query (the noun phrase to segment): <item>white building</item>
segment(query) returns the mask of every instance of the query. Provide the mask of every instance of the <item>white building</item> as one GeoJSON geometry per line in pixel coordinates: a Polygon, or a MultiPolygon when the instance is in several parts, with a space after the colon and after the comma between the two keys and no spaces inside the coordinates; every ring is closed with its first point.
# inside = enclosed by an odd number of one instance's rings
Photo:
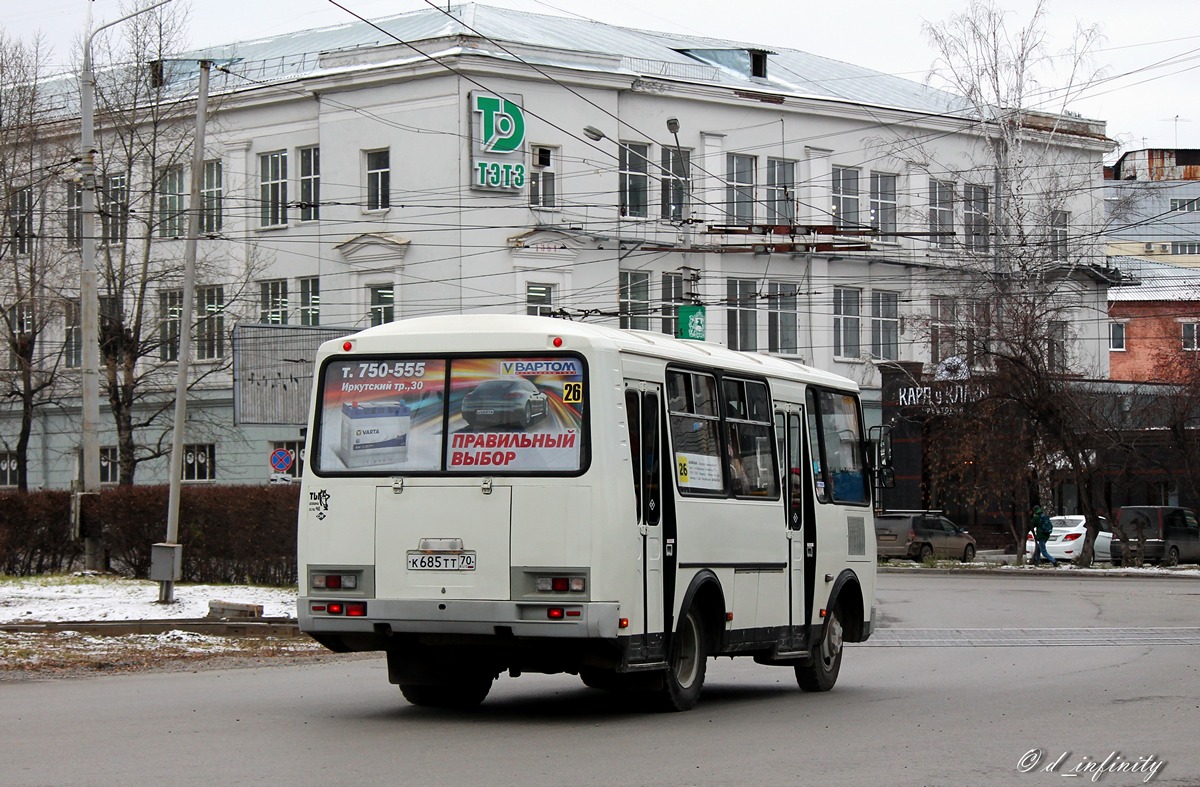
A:
{"type": "MultiPolygon", "coordinates": [[[[432,314],[475,312],[543,313],[673,333],[679,305],[704,304],[708,338],[741,349],[779,354],[857,379],[867,390],[868,421],[879,422],[879,361],[940,361],[914,317],[945,308],[959,270],[990,258],[993,178],[987,125],[970,116],[955,97],[907,80],[788,49],[616,27],[466,4],[443,11],[431,8],[378,22],[317,30],[201,53],[214,61],[219,110],[208,127],[206,194],[223,204],[219,227],[200,245],[203,258],[230,260],[230,282],[211,267],[197,283],[209,323],[198,366],[233,352],[227,339],[214,359],[213,331],[229,333],[237,321],[357,329],[382,321],[432,314]],[[248,271],[254,283],[242,293],[231,281],[248,271]]],[[[188,479],[257,484],[270,478],[269,452],[303,440],[289,396],[306,393],[310,367],[266,339],[246,340],[268,358],[241,371],[236,394],[247,404],[255,384],[279,397],[278,424],[246,423],[270,418],[270,398],[234,419],[234,382],[226,372],[202,383],[186,441],[193,449],[188,479]]],[[[1091,261],[1091,227],[1099,226],[1104,124],[1073,119],[1073,131],[1038,137],[1058,168],[1081,184],[1046,227],[1050,242],[1077,243],[1078,258],[1091,261]]],[[[64,487],[77,475],[78,409],[44,410],[31,453],[30,486],[64,487]]],[[[1102,281],[1080,273],[1070,353],[1090,376],[1107,377],[1106,293],[1102,281]]],[[[140,465],[138,483],[162,482],[166,460],[140,465]]],[[[167,80],[184,87],[195,77],[172,64],[167,80]]],[[[170,283],[164,289],[162,320],[170,320],[170,283]]],[[[112,431],[100,438],[112,458],[112,431]]],[[[163,239],[169,257],[182,245],[163,239]]]]}

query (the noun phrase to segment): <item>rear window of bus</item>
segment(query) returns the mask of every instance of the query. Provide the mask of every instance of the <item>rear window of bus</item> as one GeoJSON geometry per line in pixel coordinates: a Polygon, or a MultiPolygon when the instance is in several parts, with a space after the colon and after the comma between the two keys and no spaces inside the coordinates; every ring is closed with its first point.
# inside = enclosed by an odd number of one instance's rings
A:
{"type": "Polygon", "coordinates": [[[583,471],[586,457],[584,432],[586,392],[584,360],[577,356],[480,356],[476,357],[352,356],[333,358],[323,366],[314,432],[313,469],[319,475],[384,475],[398,473],[459,473],[466,474],[577,473],[583,471]]]}

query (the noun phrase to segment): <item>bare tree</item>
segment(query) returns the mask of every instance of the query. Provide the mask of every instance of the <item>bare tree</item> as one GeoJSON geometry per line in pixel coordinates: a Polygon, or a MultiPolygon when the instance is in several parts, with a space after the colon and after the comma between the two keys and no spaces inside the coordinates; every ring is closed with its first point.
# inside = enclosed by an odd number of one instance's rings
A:
{"type": "Polygon", "coordinates": [[[1032,502],[1049,505],[1052,480],[1066,476],[1073,480],[1090,527],[1083,561],[1090,561],[1097,523],[1097,446],[1119,438],[1091,393],[1083,393],[1079,381],[1101,369],[1098,356],[1072,356],[1073,326],[1102,324],[1103,294],[1111,276],[1089,229],[1099,226],[1099,201],[1094,198],[1105,141],[1101,128],[1069,113],[1069,103],[1095,76],[1088,69],[1089,55],[1099,38],[1095,27],[1079,27],[1067,57],[1053,60],[1046,51],[1044,29],[1045,3],[1039,3],[1028,23],[1013,30],[1007,14],[987,0],[972,0],[965,11],[925,30],[940,55],[932,74],[967,102],[963,115],[975,140],[956,160],[936,159],[908,140],[904,160],[929,172],[931,237],[946,251],[946,268],[931,274],[930,310],[913,321],[930,344],[937,376],[950,381],[971,377],[978,392],[969,405],[932,420],[931,483],[945,493],[1009,507],[1018,550],[1022,555],[1032,502]],[[963,227],[950,238],[951,221],[940,225],[936,207],[951,203],[962,207],[963,227]],[[957,419],[975,445],[970,451],[954,443],[945,419],[957,419]],[[1042,81],[1052,63],[1067,63],[1060,87],[1051,89],[1042,81]]]}
{"type": "Polygon", "coordinates": [[[98,206],[103,245],[98,265],[101,294],[101,380],[116,426],[120,484],[132,484],[138,464],[169,453],[173,399],[167,392],[173,388],[179,342],[197,338],[204,363],[194,365],[189,389],[205,388],[207,380],[221,380],[229,367],[228,332],[234,319],[229,307],[240,300],[250,279],[250,263],[242,271],[232,270],[228,257],[215,262],[197,259],[197,321],[192,327],[179,325],[182,308],[185,175],[194,138],[196,62],[171,58],[181,48],[187,12],[169,5],[137,16],[97,43],[111,65],[97,73],[98,141],[98,206]]]}
{"type": "Polygon", "coordinates": [[[10,452],[8,474],[20,491],[28,491],[29,455],[36,410],[53,402],[64,353],[46,340],[50,324],[63,316],[63,301],[58,294],[64,285],[62,244],[56,243],[57,218],[55,196],[65,164],[60,152],[40,142],[48,112],[44,73],[47,54],[40,38],[27,44],[10,38],[0,31],[0,187],[5,201],[4,230],[0,243],[0,268],[4,298],[1,320],[6,357],[0,367],[0,406],[19,410],[18,429],[14,441],[4,437],[5,448],[10,452]]]}

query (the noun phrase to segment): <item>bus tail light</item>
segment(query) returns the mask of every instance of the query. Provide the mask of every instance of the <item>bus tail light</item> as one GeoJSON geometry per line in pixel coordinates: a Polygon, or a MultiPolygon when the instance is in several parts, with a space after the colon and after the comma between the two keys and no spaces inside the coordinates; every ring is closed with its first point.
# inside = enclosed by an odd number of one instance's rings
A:
{"type": "Polygon", "coordinates": [[[311,584],[314,589],[345,590],[355,590],[357,587],[357,575],[353,574],[313,574],[311,578],[311,584]]]}
{"type": "Polygon", "coordinates": [[[331,615],[341,615],[344,611],[344,604],[337,602],[332,602],[327,605],[327,613],[331,615]]]}
{"type": "Polygon", "coordinates": [[[367,606],[366,602],[348,602],[346,605],[346,615],[350,617],[366,617],[367,606]]]}
{"type": "Polygon", "coordinates": [[[561,577],[539,576],[536,580],[536,589],[540,592],[584,592],[586,588],[585,577],[561,577]]]}
{"type": "Polygon", "coordinates": [[[551,607],[547,609],[547,618],[553,620],[560,620],[564,618],[565,612],[563,608],[559,607],[551,607]]]}

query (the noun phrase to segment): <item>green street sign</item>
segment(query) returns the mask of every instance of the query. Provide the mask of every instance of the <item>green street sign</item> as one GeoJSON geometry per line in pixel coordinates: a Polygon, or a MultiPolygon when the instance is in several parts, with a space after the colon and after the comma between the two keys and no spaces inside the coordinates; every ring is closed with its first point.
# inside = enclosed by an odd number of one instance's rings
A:
{"type": "Polygon", "coordinates": [[[676,338],[698,340],[704,340],[706,336],[706,314],[704,305],[680,305],[678,309],[678,315],[676,331],[676,338]]]}

